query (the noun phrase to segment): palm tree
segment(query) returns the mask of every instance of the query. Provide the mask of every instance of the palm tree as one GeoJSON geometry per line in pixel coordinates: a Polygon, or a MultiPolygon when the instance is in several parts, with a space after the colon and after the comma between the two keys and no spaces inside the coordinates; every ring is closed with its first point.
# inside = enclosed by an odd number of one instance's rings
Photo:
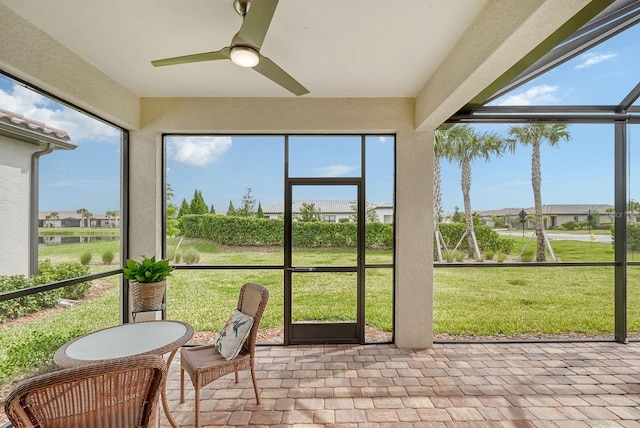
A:
{"type": "Polygon", "coordinates": [[[440,161],[445,155],[446,148],[450,141],[460,137],[457,135],[462,133],[464,129],[462,126],[453,126],[451,127],[443,127],[435,130],[434,137],[433,179],[434,186],[433,191],[433,210],[434,232],[436,241],[435,243],[438,257],[438,261],[442,261],[442,257],[440,243],[439,228],[442,212],[441,174],[441,166],[440,161]]]}
{"type": "Polygon", "coordinates": [[[53,220],[53,228],[56,228],[56,223],[55,221],[59,219],[59,212],[54,211],[49,214],[51,219],[53,220]]]}
{"type": "Polygon", "coordinates": [[[518,144],[527,145],[532,146],[531,165],[531,178],[534,197],[535,215],[535,227],[537,239],[537,250],[536,261],[541,262],[546,261],[544,226],[542,201],[541,196],[541,162],[540,147],[545,140],[551,147],[557,146],[561,140],[569,141],[571,139],[567,123],[530,123],[522,126],[510,126],[509,133],[512,138],[507,141],[508,146],[511,152],[514,152],[518,144]]]}
{"type": "Polygon", "coordinates": [[[108,219],[112,219],[115,220],[114,224],[110,222],[110,226],[113,227],[118,227],[118,225],[119,211],[116,210],[106,211],[105,215],[108,219]]]}
{"type": "Polygon", "coordinates": [[[461,185],[463,196],[468,247],[468,253],[469,257],[473,257],[475,252],[476,257],[480,258],[480,253],[475,236],[472,215],[470,197],[470,191],[472,178],[471,169],[471,162],[476,159],[483,158],[486,162],[490,160],[491,154],[501,156],[504,149],[504,143],[497,133],[489,133],[491,132],[480,133],[467,125],[456,125],[449,130],[450,135],[444,147],[443,156],[450,162],[457,161],[461,169],[461,185]],[[455,132],[453,128],[459,128],[455,132]]]}
{"type": "Polygon", "coordinates": [[[86,208],[81,208],[76,211],[76,212],[81,215],[81,227],[88,227],[90,226],[89,222],[85,223],[85,219],[87,219],[87,220],[93,216],[93,214],[89,212],[86,208]]]}

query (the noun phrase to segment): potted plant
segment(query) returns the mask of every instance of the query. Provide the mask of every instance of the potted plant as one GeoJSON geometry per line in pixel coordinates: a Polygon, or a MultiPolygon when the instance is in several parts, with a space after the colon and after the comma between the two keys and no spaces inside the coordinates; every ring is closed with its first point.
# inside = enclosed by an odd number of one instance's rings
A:
{"type": "Polygon", "coordinates": [[[174,269],[167,260],[162,260],[156,261],[155,256],[150,258],[143,256],[141,263],[131,259],[126,260],[127,266],[123,268],[123,274],[130,281],[131,301],[131,311],[134,313],[153,310],[161,310],[166,287],[166,277],[170,276],[174,269]]]}

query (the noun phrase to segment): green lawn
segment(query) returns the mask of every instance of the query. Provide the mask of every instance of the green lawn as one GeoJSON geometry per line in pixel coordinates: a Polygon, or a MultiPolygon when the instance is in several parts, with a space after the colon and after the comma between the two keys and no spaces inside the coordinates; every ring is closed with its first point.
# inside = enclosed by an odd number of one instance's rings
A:
{"type": "MultiPolygon", "coordinates": [[[[513,335],[526,334],[545,335],[577,333],[599,336],[613,334],[613,267],[508,267],[508,260],[498,269],[479,267],[458,269],[445,266],[434,270],[434,329],[436,334],[469,335],[513,335]]],[[[279,327],[283,325],[283,271],[256,268],[249,270],[177,270],[168,281],[168,318],[186,320],[198,330],[216,331],[221,328],[236,303],[240,286],[247,281],[259,282],[269,288],[271,296],[261,327],[279,327]]],[[[71,308],[15,325],[10,323],[0,330],[0,377],[7,380],[28,369],[31,361],[46,361],[58,347],[70,338],[83,333],[118,323],[118,278],[109,278],[110,289],[99,297],[71,308]]],[[[355,278],[353,274],[294,274],[294,320],[351,320],[355,315],[355,278]]],[[[225,265],[283,265],[283,250],[271,248],[232,248],[219,246],[203,240],[183,240],[179,251],[194,249],[200,253],[200,264],[225,265]]],[[[391,269],[368,269],[366,273],[366,323],[385,331],[392,330],[393,274],[391,269]]],[[[117,264],[103,265],[100,254],[108,250],[117,254],[119,244],[116,240],[40,247],[40,257],[50,259],[54,262],[78,261],[82,252],[89,251],[94,256],[89,266],[94,272],[117,268],[117,264]]],[[[553,241],[554,250],[561,261],[613,261],[613,246],[608,244],[572,241],[553,241]]],[[[341,249],[299,249],[295,255],[297,265],[338,265],[353,260],[353,251],[341,249]]],[[[629,331],[640,332],[640,268],[630,267],[628,271],[629,331]]],[[[367,251],[366,263],[388,263],[393,259],[390,251],[367,251]]],[[[516,237],[512,257],[517,256],[528,238],[516,237]]],[[[169,245],[175,248],[177,241],[170,240],[169,245]]]]}

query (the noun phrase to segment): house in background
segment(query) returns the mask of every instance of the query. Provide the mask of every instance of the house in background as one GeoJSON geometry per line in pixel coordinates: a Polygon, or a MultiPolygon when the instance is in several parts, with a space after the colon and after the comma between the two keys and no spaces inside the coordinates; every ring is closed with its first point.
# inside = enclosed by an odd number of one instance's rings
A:
{"type": "Polygon", "coordinates": [[[84,218],[81,214],[76,211],[62,211],[58,212],[46,211],[40,211],[38,217],[38,227],[49,228],[61,228],[84,227],[94,228],[117,227],[117,218],[108,217],[102,214],[93,214],[88,218],[84,218]]]}
{"type": "Polygon", "coordinates": [[[10,112],[0,109],[0,221],[3,231],[3,237],[0,241],[0,253],[5,261],[0,266],[0,275],[27,275],[37,272],[37,235],[36,220],[38,213],[38,176],[39,158],[56,150],[72,150],[77,147],[70,143],[70,137],[66,132],[10,112]],[[23,239],[28,235],[30,239],[23,239]]]}
{"type": "MultiPolygon", "coordinates": [[[[543,205],[543,215],[545,219],[545,228],[551,228],[558,227],[569,222],[589,222],[588,215],[597,216],[597,222],[601,224],[612,224],[614,220],[614,206],[606,204],[550,204],[548,205],[543,205]]],[[[504,219],[506,225],[517,228],[521,226],[519,214],[523,209],[527,215],[532,215],[536,213],[534,207],[526,208],[505,208],[498,210],[494,210],[478,211],[477,213],[481,218],[484,224],[490,227],[494,227],[496,218],[500,218],[504,219]]],[[[533,226],[533,222],[528,220],[527,228],[533,226]]]]}
{"type": "MultiPolygon", "coordinates": [[[[293,201],[292,208],[294,217],[300,214],[303,204],[313,204],[316,211],[320,212],[324,222],[335,223],[347,220],[351,221],[355,213],[353,208],[355,203],[354,201],[338,200],[308,200],[304,201],[293,201]]],[[[373,209],[379,222],[391,224],[393,221],[393,205],[389,203],[381,204],[367,204],[368,209],[373,209]]],[[[282,219],[284,215],[284,202],[274,203],[263,208],[265,218],[278,219],[282,219]]]]}

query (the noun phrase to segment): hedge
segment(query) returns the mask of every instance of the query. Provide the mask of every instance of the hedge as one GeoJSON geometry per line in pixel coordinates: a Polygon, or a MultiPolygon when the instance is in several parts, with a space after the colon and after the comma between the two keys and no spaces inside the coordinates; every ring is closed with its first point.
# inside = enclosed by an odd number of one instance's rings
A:
{"type": "MultiPolygon", "coordinates": [[[[222,245],[237,246],[282,246],[284,239],[284,220],[240,217],[211,214],[185,215],[181,217],[181,228],[185,237],[209,239],[222,245]]],[[[300,247],[352,247],[356,245],[357,227],[356,223],[293,222],[293,245],[300,247]]],[[[366,224],[366,247],[372,249],[391,249],[393,245],[393,225],[373,222],[366,224]]]]}

